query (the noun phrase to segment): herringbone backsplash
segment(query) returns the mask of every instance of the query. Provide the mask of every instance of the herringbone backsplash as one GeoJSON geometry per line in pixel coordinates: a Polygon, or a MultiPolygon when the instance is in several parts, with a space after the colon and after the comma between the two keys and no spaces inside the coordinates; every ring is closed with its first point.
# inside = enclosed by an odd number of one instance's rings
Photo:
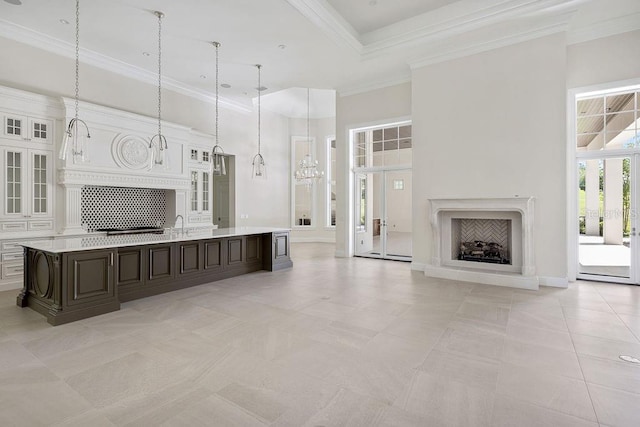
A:
{"type": "Polygon", "coordinates": [[[479,240],[486,242],[494,242],[502,245],[505,249],[509,249],[509,236],[510,220],[498,219],[461,219],[461,241],[464,242],[479,240]]]}

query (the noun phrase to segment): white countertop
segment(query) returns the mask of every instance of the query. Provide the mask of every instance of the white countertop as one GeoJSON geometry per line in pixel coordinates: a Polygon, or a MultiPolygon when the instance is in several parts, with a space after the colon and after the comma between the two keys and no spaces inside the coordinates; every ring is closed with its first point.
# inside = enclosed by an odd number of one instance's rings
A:
{"type": "Polygon", "coordinates": [[[286,228],[262,227],[236,227],[234,228],[210,229],[198,229],[186,230],[184,234],[179,230],[162,234],[144,234],[108,236],[102,235],[90,235],[79,237],[59,238],[52,240],[37,240],[20,242],[19,245],[30,248],[55,253],[124,247],[184,241],[198,240],[270,233],[276,232],[291,231],[286,228]]]}

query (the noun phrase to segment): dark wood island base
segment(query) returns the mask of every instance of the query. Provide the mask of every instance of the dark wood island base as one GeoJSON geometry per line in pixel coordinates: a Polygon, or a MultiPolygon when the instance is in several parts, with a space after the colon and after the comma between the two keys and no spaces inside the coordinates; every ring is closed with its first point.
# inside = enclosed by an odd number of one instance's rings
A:
{"type": "Polygon", "coordinates": [[[84,250],[52,251],[33,245],[26,244],[24,251],[24,286],[17,298],[17,306],[29,307],[46,316],[48,323],[54,326],[110,312],[120,310],[120,303],[263,270],[274,271],[291,267],[289,231],[275,231],[261,234],[235,235],[227,237],[182,240],[84,250]]]}

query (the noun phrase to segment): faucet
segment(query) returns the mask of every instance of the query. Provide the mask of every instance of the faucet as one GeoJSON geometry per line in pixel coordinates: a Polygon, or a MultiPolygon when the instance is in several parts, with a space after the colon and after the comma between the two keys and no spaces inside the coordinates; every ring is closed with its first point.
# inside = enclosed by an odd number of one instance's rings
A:
{"type": "Polygon", "coordinates": [[[178,217],[179,218],[181,219],[181,232],[184,236],[184,219],[182,215],[178,214],[176,217],[174,224],[174,228],[177,224],[178,217]]]}

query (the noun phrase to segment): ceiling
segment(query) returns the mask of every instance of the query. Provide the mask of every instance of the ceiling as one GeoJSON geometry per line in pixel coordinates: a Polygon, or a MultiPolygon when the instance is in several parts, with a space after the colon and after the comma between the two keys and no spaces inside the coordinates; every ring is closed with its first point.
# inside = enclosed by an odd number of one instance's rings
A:
{"type": "MultiPolygon", "coordinates": [[[[231,87],[220,89],[223,107],[249,110],[257,92],[257,64],[262,64],[262,85],[268,88],[263,95],[273,95],[267,106],[293,117],[306,115],[306,96],[300,96],[302,88],[309,87],[348,94],[410,80],[411,68],[481,51],[566,29],[569,42],[577,42],[640,28],[640,2],[636,0],[364,0],[105,0],[81,0],[81,61],[151,83],[157,80],[158,21],[152,11],[159,10],[166,14],[162,22],[163,86],[167,88],[211,101],[215,89],[213,40],[220,42],[220,83],[231,87]],[[279,103],[277,91],[298,88],[283,93],[279,103]]],[[[13,39],[70,57],[74,56],[75,0],[0,0],[0,36],[13,39]]],[[[312,109],[319,118],[332,113],[331,106],[314,106],[319,102],[334,103],[319,91],[312,109]]]]}

